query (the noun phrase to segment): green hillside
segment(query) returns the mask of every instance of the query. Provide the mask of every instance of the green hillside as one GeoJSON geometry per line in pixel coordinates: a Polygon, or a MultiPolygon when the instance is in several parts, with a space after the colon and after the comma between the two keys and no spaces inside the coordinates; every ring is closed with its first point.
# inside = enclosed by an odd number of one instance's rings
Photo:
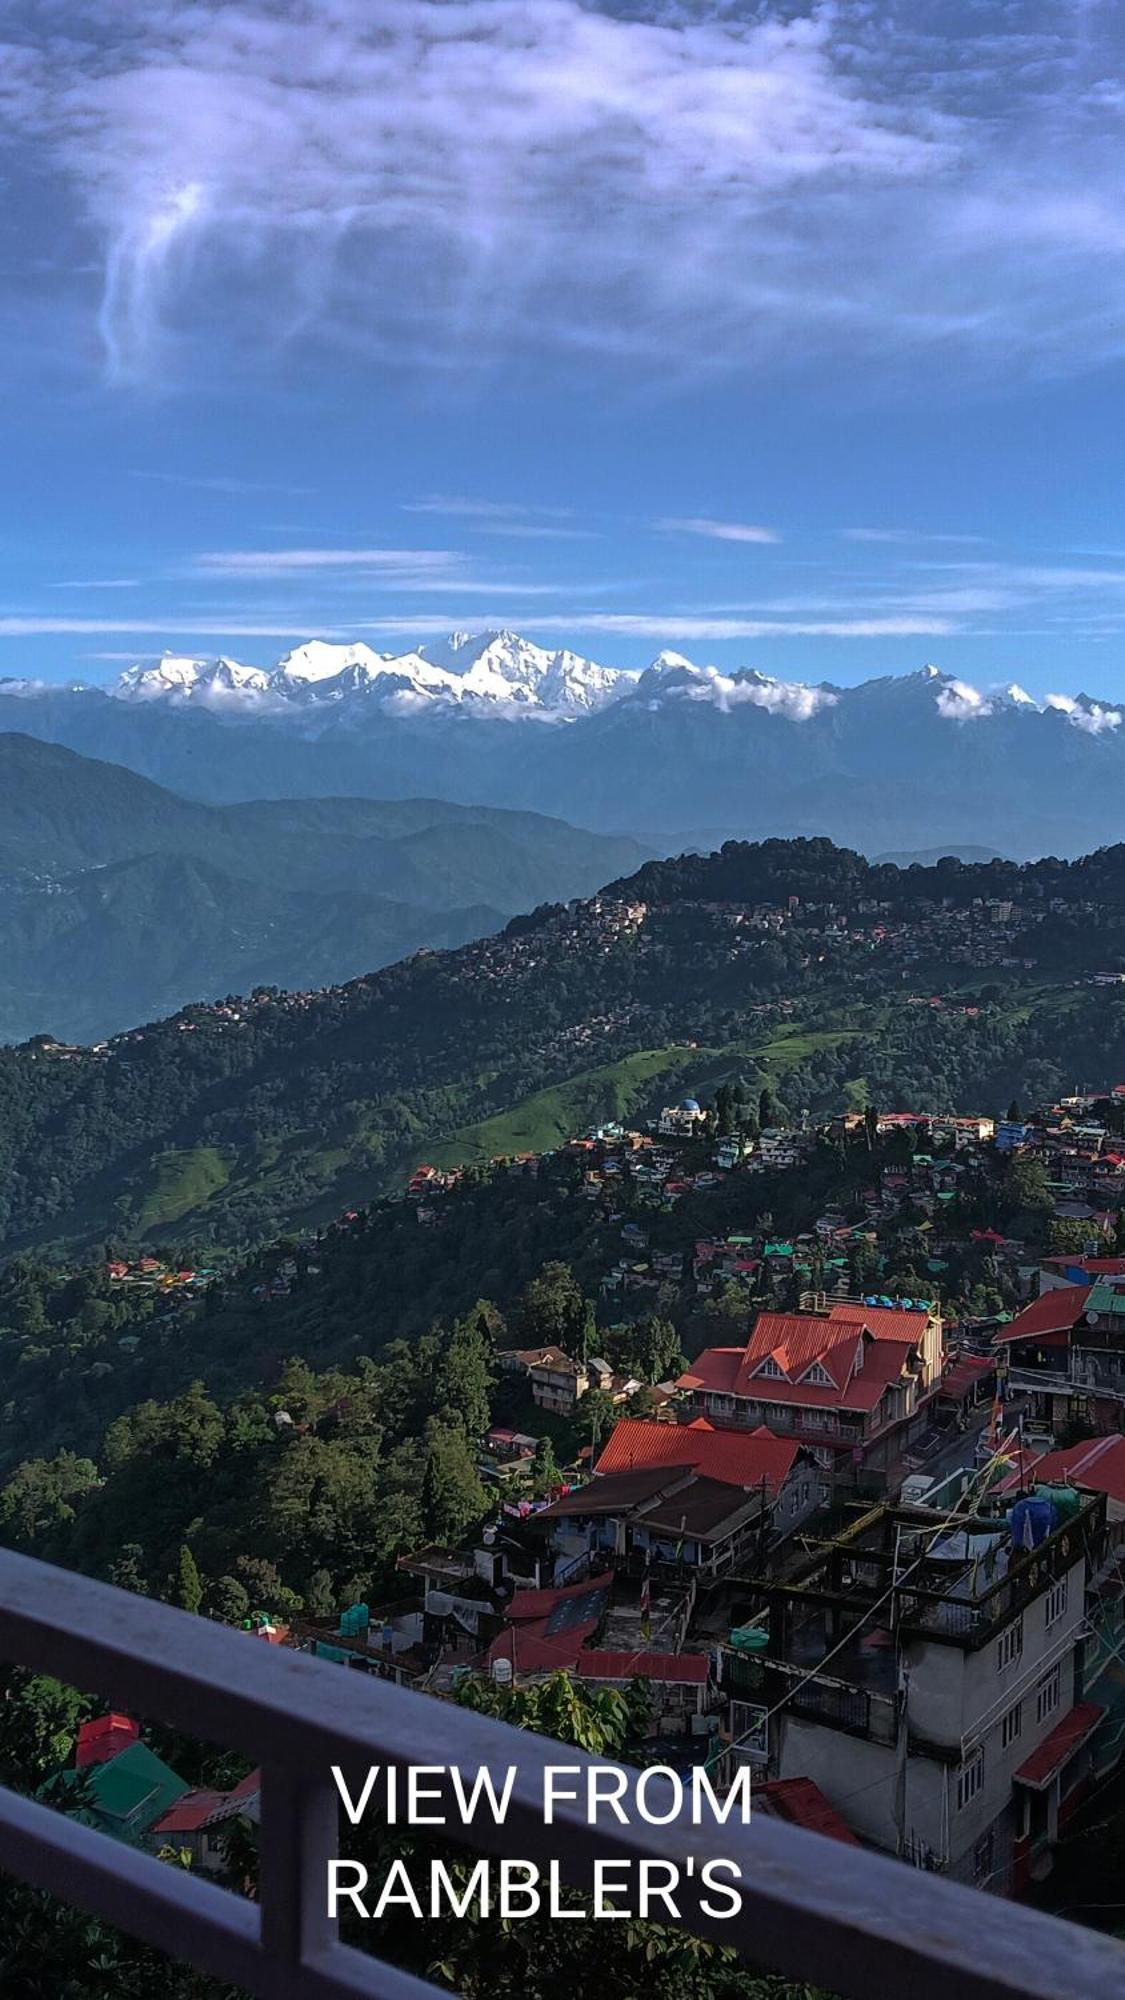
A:
{"type": "Polygon", "coordinates": [[[71,1041],[95,1041],[134,1023],[172,1013],[186,1002],[264,985],[309,988],[342,982],[424,947],[454,946],[498,928],[513,912],[591,892],[624,864],[632,867],[644,852],[630,838],[595,835],[540,816],[422,800],[264,800],[219,809],[179,798],[133,773],[15,734],[0,734],[0,1042],[43,1032],[71,1041]]]}

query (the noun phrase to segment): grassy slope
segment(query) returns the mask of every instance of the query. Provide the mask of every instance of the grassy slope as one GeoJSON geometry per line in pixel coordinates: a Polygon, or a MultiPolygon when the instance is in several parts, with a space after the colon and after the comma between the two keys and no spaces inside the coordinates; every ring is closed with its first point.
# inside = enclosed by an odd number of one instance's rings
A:
{"type": "MultiPolygon", "coordinates": [[[[445,1168],[517,1153],[550,1151],[595,1122],[645,1115],[660,1101],[689,1093],[711,1095],[720,1082],[741,1075],[775,1082],[812,1053],[858,1035],[859,1029],[805,1032],[795,1023],[762,1039],[718,1049],[679,1045],[640,1051],[615,1063],[591,1069],[527,1097],[491,1118],[456,1128],[440,1139],[423,1136],[385,1165],[362,1113],[350,1133],[303,1133],[236,1158],[209,1146],[157,1154],[134,1184],[131,1231],[157,1242],[182,1235],[184,1226],[204,1225],[215,1195],[236,1203],[240,1194],[271,1193],[295,1224],[326,1223],[344,1207],[399,1188],[413,1167],[424,1162],[445,1168]],[[304,1179],[306,1170],[318,1186],[316,1194],[295,1195],[293,1176],[304,1179]]],[[[74,1215],[71,1230],[95,1227],[95,1213],[74,1215]]]]}
{"type": "Polygon", "coordinates": [[[154,1156],[151,1181],[141,1196],[137,1220],[140,1230],[156,1233],[205,1207],[210,1197],[229,1183],[230,1165],[218,1148],[200,1147],[183,1151],[171,1151],[154,1156]]]}

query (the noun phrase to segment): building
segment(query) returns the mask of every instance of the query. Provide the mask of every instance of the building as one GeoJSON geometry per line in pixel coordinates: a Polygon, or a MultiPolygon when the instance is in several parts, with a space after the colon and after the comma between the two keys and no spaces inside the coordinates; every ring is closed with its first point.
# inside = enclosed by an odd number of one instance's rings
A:
{"type": "Polygon", "coordinates": [[[692,1138],[704,1122],[706,1115],[695,1098],[686,1098],[677,1106],[665,1106],[660,1113],[656,1128],[661,1136],[692,1138]]]}
{"type": "Polygon", "coordinates": [[[225,1866],[227,1840],[233,1822],[243,1817],[256,1827],[260,1822],[261,1772],[255,1770],[230,1791],[196,1788],[188,1789],[153,1826],[149,1844],[188,1852],[193,1868],[216,1872],[225,1866]]]}
{"type": "Polygon", "coordinates": [[[810,1453],[794,1439],[777,1437],[764,1428],[745,1435],[715,1429],[703,1419],[686,1426],[629,1419],[617,1423],[590,1482],[535,1515],[534,1527],[549,1533],[555,1554],[566,1567],[585,1554],[602,1556],[624,1573],[664,1564],[695,1572],[702,1582],[716,1579],[742,1566],[759,1569],[773,1546],[828,1502],[828,1480],[810,1453]]]}
{"type": "Polygon", "coordinates": [[[753,1745],[774,1779],[811,1779],[862,1840],[918,1865],[1003,1894],[1047,1871],[1058,1834],[1090,1778],[1090,1743],[1106,1711],[1086,1696],[1082,1661],[1086,1578],[1102,1542],[1106,1501],[1073,1493],[1056,1511],[1021,1500],[1006,1517],[951,1520],[929,1510],[879,1508],[811,1557],[786,1581],[766,1584],[768,1648],[758,1657],[766,1740],[753,1745]]]}
{"type": "Polygon", "coordinates": [[[930,1302],[879,1305],[873,1301],[835,1300],[816,1311],[791,1314],[761,1313],[745,1347],[706,1349],[678,1380],[693,1413],[719,1425],[755,1428],[766,1424],[773,1432],[794,1435],[811,1446],[838,1483],[878,1482],[929,1420],[929,1404],[941,1381],[942,1325],[940,1312],[930,1302]]]}
{"type": "Polygon", "coordinates": [[[573,1359],[557,1346],[549,1346],[530,1350],[503,1350],[496,1354],[497,1365],[504,1371],[524,1373],[533,1398],[538,1406],[562,1415],[570,1415],[591,1384],[586,1365],[573,1359]]]}
{"type": "Polygon", "coordinates": [[[134,1847],[145,1847],[161,1842],[152,1840],[156,1825],[190,1787],[142,1741],[134,1739],[116,1752],[66,1774],[69,1788],[76,1793],[74,1806],[68,1809],[76,1819],[134,1847]]]}
{"type": "Polygon", "coordinates": [[[1010,1389],[1030,1395],[1032,1412],[1055,1432],[1070,1424],[1099,1433],[1125,1430],[1125,1277],[1097,1276],[1090,1283],[1049,1288],[996,1334],[996,1345],[1008,1360],[1010,1389]]]}

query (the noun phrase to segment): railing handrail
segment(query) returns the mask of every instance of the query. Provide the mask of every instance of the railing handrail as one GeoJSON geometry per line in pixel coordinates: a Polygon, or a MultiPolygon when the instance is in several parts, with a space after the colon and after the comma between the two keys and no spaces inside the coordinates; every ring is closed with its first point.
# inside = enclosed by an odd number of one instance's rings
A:
{"type": "Polygon", "coordinates": [[[247,1754],[263,1767],[259,1907],[37,1804],[0,1789],[0,1866],[267,2000],[434,2000],[437,1988],[340,1944],[326,1916],[327,1862],[337,1851],[337,1802],[329,1772],[336,1763],[355,1780],[369,1764],[449,1766],[466,1773],[518,1771],[505,1824],[485,1818],[459,1829],[451,1795],[449,1836],[481,1853],[558,1862],[565,1877],[582,1887],[594,1858],[694,1863],[680,1891],[685,1927],[786,1974],[862,2000],[883,1992],[909,1991],[916,2000],[1065,2000],[1119,2000],[1125,1959],[1116,1941],[998,1900],[982,1908],[979,1893],[762,1815],[746,1828],[589,1824],[577,1806],[558,1806],[554,1826],[545,1826],[540,1812],[547,1765],[585,1768],[597,1760],[486,1717],[274,1646],[187,1613],[9,1552],[0,1552],[0,1656],[247,1754]],[[718,1857],[740,1865],[742,1909],[734,1919],[707,1918],[695,1901],[702,1863],[718,1857]]]}

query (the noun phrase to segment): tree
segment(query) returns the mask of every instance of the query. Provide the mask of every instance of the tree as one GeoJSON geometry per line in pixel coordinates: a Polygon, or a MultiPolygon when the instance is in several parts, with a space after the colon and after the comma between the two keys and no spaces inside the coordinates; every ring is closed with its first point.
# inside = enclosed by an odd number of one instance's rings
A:
{"type": "Polygon", "coordinates": [[[1009,1199],[1015,1209],[1047,1209],[1053,1205],[1045,1165],[1041,1159],[1031,1156],[1013,1156],[1008,1170],[1006,1191],[1009,1199]]]}
{"type": "Polygon", "coordinates": [[[35,1674],[23,1668],[7,1668],[0,1675],[0,1781],[33,1791],[72,1760],[79,1724],[94,1712],[94,1700],[48,1676],[35,1674]]]}
{"type": "Polygon", "coordinates": [[[542,1495],[547,1493],[560,1483],[560,1472],[555,1454],[553,1442],[549,1435],[545,1434],[538,1441],[532,1467],[531,1477],[536,1495],[542,1495]]]}
{"type": "Polygon", "coordinates": [[[427,1425],[421,1489],[422,1527],[427,1539],[440,1545],[456,1543],[468,1528],[488,1511],[489,1497],[479,1478],[468,1442],[462,1429],[433,1418],[427,1425]]]}
{"type": "Polygon", "coordinates": [[[490,1396],[493,1380],[490,1364],[491,1342],[478,1317],[472,1316],[456,1323],[446,1345],[435,1379],[434,1398],[437,1411],[460,1425],[469,1439],[476,1441],[487,1431],[490,1419],[490,1396]]]}
{"type": "Polygon", "coordinates": [[[200,1613],[203,1600],[203,1586],[198,1566],[190,1548],[185,1543],[180,1550],[177,1587],[178,1600],[182,1608],[193,1613],[200,1613]]]}
{"type": "Polygon", "coordinates": [[[208,1607],[212,1615],[226,1624],[241,1625],[247,1617],[250,1610],[250,1600],[245,1586],[233,1575],[223,1574],[208,1588],[208,1607]]]}
{"type": "Polygon", "coordinates": [[[680,1336],[671,1321],[664,1317],[654,1315],[637,1324],[630,1349],[635,1371],[645,1383],[654,1384],[663,1380],[676,1368],[681,1352],[680,1336]]]}
{"type": "Polygon", "coordinates": [[[528,1346],[557,1346],[574,1355],[581,1353],[583,1335],[587,1324],[586,1301],[569,1265],[559,1261],[547,1263],[525,1289],[518,1311],[517,1322],[522,1343],[528,1346]]]}
{"type": "Polygon", "coordinates": [[[30,1547],[75,1520],[79,1504],[101,1484],[96,1465],[88,1458],[77,1458],[72,1452],[62,1451],[52,1460],[32,1459],[20,1464],[0,1495],[0,1533],[16,1547],[30,1547]]]}

